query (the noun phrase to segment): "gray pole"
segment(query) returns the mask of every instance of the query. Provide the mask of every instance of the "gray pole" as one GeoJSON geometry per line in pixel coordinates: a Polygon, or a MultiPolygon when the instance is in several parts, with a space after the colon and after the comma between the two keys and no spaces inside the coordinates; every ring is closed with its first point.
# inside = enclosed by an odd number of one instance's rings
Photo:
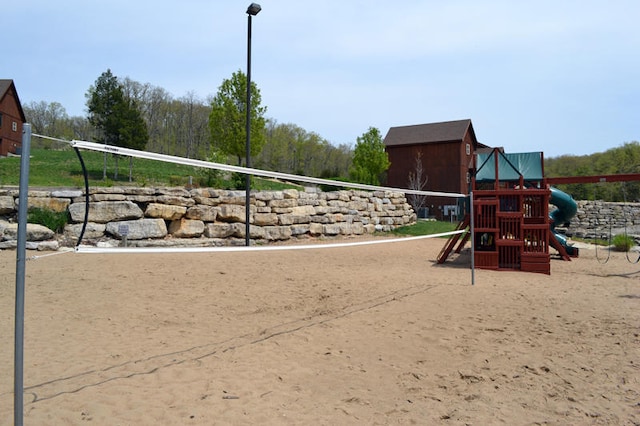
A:
{"type": "Polygon", "coordinates": [[[21,154],[21,161],[19,185],[18,226],[17,245],[16,282],[15,311],[15,332],[14,355],[14,425],[23,426],[23,395],[24,391],[23,382],[24,344],[24,307],[25,283],[26,242],[28,199],[28,186],[31,136],[31,125],[26,122],[23,127],[21,154]]]}
{"type": "MultiPolygon", "coordinates": [[[[251,33],[252,15],[248,13],[247,62],[247,78],[246,111],[246,167],[250,168],[250,135],[251,103],[251,33]]],[[[247,173],[245,176],[245,188],[246,192],[245,199],[245,245],[250,246],[250,186],[251,176],[247,173]]]]}

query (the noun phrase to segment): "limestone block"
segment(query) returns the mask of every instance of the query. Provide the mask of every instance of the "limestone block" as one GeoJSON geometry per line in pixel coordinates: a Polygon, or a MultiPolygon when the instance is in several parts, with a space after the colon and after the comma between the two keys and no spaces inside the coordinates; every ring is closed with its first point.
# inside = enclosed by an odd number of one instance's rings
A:
{"type": "Polygon", "coordinates": [[[285,199],[297,199],[300,197],[300,193],[298,190],[294,189],[286,189],[282,191],[283,194],[285,199]]]}
{"type": "Polygon", "coordinates": [[[109,201],[123,201],[127,200],[127,196],[123,194],[104,194],[100,193],[102,194],[94,194],[90,196],[90,200],[94,202],[109,201]]]}
{"type": "Polygon", "coordinates": [[[316,214],[316,210],[313,206],[309,205],[304,205],[300,206],[292,207],[291,214],[299,216],[311,216],[316,214]]]}
{"type": "MultiPolygon", "coordinates": [[[[143,214],[142,210],[134,203],[129,201],[112,201],[107,202],[90,203],[89,208],[88,221],[99,223],[107,223],[116,220],[126,220],[142,218],[143,214]]],[[[73,222],[83,222],[85,213],[85,203],[72,203],[69,207],[69,212],[73,222]]]]}
{"type": "Polygon", "coordinates": [[[329,224],[323,225],[323,234],[335,236],[341,234],[342,230],[341,224],[337,224],[333,223],[335,224],[329,224]]]}
{"type": "Polygon", "coordinates": [[[129,194],[135,196],[142,196],[140,197],[149,196],[155,196],[156,192],[155,188],[147,187],[126,187],[122,190],[127,194],[129,194]]]}
{"type": "Polygon", "coordinates": [[[167,220],[177,220],[183,217],[186,213],[188,207],[177,205],[173,205],[157,203],[152,203],[147,206],[145,213],[145,217],[157,218],[161,218],[167,220]]]}
{"type": "Polygon", "coordinates": [[[55,232],[42,225],[36,224],[27,224],[26,231],[27,237],[27,241],[42,241],[51,239],[55,237],[55,232]]]}
{"type": "Polygon", "coordinates": [[[312,216],[311,219],[311,223],[324,224],[333,223],[331,217],[326,215],[322,216],[312,216]]]}
{"type": "Polygon", "coordinates": [[[16,205],[14,201],[14,197],[9,195],[5,195],[7,196],[0,196],[0,214],[8,214],[12,213],[16,210],[15,207],[16,205]]]}
{"type": "Polygon", "coordinates": [[[346,208],[348,204],[345,202],[341,200],[331,200],[327,203],[329,207],[346,208]]]}
{"type": "Polygon", "coordinates": [[[255,213],[253,223],[258,226],[270,226],[278,224],[278,215],[274,213],[255,213]]]}
{"type": "Polygon", "coordinates": [[[220,198],[211,198],[196,196],[193,197],[194,201],[198,204],[210,206],[216,206],[220,204],[221,203],[220,198]]]}
{"type": "MultiPolygon", "coordinates": [[[[266,238],[265,228],[253,225],[250,225],[250,239],[262,239],[266,238]]],[[[234,231],[233,236],[240,238],[246,238],[246,224],[238,223],[231,224],[234,231]]]]}
{"type": "Polygon", "coordinates": [[[127,200],[132,201],[137,204],[146,204],[154,202],[156,202],[156,198],[155,196],[145,195],[128,195],[126,198],[127,200]]]}
{"type": "Polygon", "coordinates": [[[157,203],[160,203],[170,205],[190,207],[194,205],[196,201],[189,197],[183,197],[172,195],[161,195],[157,197],[157,203]]]}
{"type": "Polygon", "coordinates": [[[282,214],[278,216],[278,223],[281,225],[305,224],[311,223],[312,220],[312,216],[306,215],[282,214]]]}
{"type": "MultiPolygon", "coordinates": [[[[70,199],[62,198],[36,197],[28,197],[28,203],[29,209],[33,208],[37,208],[54,211],[55,212],[65,212],[68,208],[70,204],[70,199]]],[[[18,204],[18,200],[16,200],[16,204],[18,204]]]]}
{"type": "Polygon", "coordinates": [[[292,236],[294,236],[298,237],[302,235],[309,234],[311,225],[309,224],[301,224],[297,225],[293,225],[290,227],[292,236]]]}
{"type": "Polygon", "coordinates": [[[191,196],[188,190],[184,188],[178,187],[164,187],[162,188],[157,188],[157,193],[161,195],[166,195],[178,197],[182,197],[186,198],[191,196]]]}
{"type": "Polygon", "coordinates": [[[246,211],[244,206],[236,205],[223,205],[219,206],[219,209],[217,219],[221,221],[230,222],[239,222],[244,223],[246,220],[246,211]]]}
{"type": "Polygon", "coordinates": [[[340,226],[340,234],[345,235],[360,235],[364,233],[364,227],[361,222],[358,222],[354,223],[343,223],[339,224],[340,226]]]}
{"type": "Polygon", "coordinates": [[[189,219],[200,220],[206,222],[215,222],[219,210],[211,206],[198,204],[192,207],[189,207],[186,213],[186,217],[189,219]]]}
{"type": "Polygon", "coordinates": [[[114,187],[91,187],[90,190],[90,194],[124,194],[125,192],[124,188],[122,187],[112,186],[114,187]]]}
{"type": "Polygon", "coordinates": [[[295,199],[284,199],[280,200],[276,199],[269,202],[269,206],[273,208],[290,208],[297,207],[297,200],[295,199]]]}
{"type": "Polygon", "coordinates": [[[279,240],[287,240],[291,238],[292,234],[291,228],[288,226],[267,226],[263,228],[265,233],[265,238],[270,241],[279,240]]]}
{"type": "Polygon", "coordinates": [[[347,205],[347,206],[350,210],[361,211],[366,211],[368,208],[368,203],[365,201],[350,201],[347,205]]]}
{"type": "Polygon", "coordinates": [[[77,197],[81,197],[83,195],[83,191],[79,190],[68,190],[62,189],[64,190],[55,190],[51,192],[51,196],[55,198],[67,198],[72,199],[77,197]]]}
{"type": "Polygon", "coordinates": [[[173,236],[177,238],[192,238],[201,236],[204,232],[205,225],[203,221],[199,220],[194,220],[182,218],[183,219],[172,221],[169,226],[169,233],[173,236]]]}
{"type": "Polygon", "coordinates": [[[36,250],[41,251],[56,251],[59,249],[60,245],[57,240],[51,240],[49,241],[42,241],[37,244],[36,250]]]}
{"type": "Polygon", "coordinates": [[[233,227],[231,223],[206,223],[204,231],[204,235],[208,238],[226,238],[232,236],[235,232],[233,227]]]}
{"type": "MultiPolygon", "coordinates": [[[[55,234],[53,231],[42,225],[28,223],[26,229],[26,241],[42,241],[54,238],[55,234]]],[[[18,224],[2,221],[0,224],[0,234],[3,240],[17,240],[18,234],[18,224]]]]}
{"type": "MultiPolygon", "coordinates": [[[[237,196],[226,196],[220,197],[220,203],[223,204],[227,204],[244,206],[246,203],[246,195],[239,195],[237,196]]],[[[251,197],[254,197],[251,194],[250,199],[250,204],[251,202],[251,197]]]]}
{"type": "Polygon", "coordinates": [[[328,214],[324,216],[327,220],[328,218],[329,223],[344,222],[345,220],[345,218],[343,214],[338,213],[336,214],[328,214]]]}
{"type": "Polygon", "coordinates": [[[293,208],[284,208],[274,207],[270,207],[270,208],[273,213],[282,214],[287,214],[291,213],[292,209],[293,208]]]}
{"type": "Polygon", "coordinates": [[[255,196],[256,200],[265,201],[263,202],[268,202],[275,199],[283,199],[284,195],[279,191],[261,191],[251,195],[255,196]]]}
{"type": "Polygon", "coordinates": [[[146,218],[144,219],[110,222],[106,226],[106,233],[118,238],[122,239],[126,236],[129,240],[135,240],[153,238],[164,238],[167,234],[167,229],[165,221],[160,218],[146,218]]]}
{"type": "Polygon", "coordinates": [[[321,236],[324,231],[324,225],[320,223],[311,223],[309,226],[309,234],[315,237],[319,236],[320,234],[321,236]]]}
{"type": "MultiPolygon", "coordinates": [[[[106,229],[106,224],[89,222],[88,221],[83,238],[91,239],[95,239],[103,237],[106,229]]],[[[80,224],[67,224],[64,229],[63,234],[66,238],[76,239],[79,237],[82,230],[83,224],[79,223],[80,224]]]]}

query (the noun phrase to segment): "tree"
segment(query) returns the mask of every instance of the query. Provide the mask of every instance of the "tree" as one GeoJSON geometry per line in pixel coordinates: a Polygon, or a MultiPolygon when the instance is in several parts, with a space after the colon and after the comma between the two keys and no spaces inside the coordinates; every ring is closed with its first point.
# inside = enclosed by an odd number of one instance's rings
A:
{"type": "MultiPolygon", "coordinates": [[[[247,77],[240,71],[233,73],[231,78],[224,80],[212,102],[212,108],[209,118],[209,125],[211,136],[211,142],[213,149],[238,158],[238,165],[242,165],[242,159],[246,154],[246,111],[247,77]]],[[[250,125],[251,139],[250,156],[257,155],[261,150],[265,141],[264,128],[266,107],[261,106],[261,98],[260,91],[252,81],[251,86],[251,118],[250,125]]]]}
{"type": "MultiPolygon", "coordinates": [[[[148,138],[147,127],[137,106],[136,99],[125,97],[123,87],[109,69],[96,80],[95,86],[90,87],[86,95],[90,123],[98,129],[100,133],[98,140],[106,144],[141,150],[145,148],[148,138]]],[[[117,155],[114,179],[118,179],[117,155]]],[[[106,178],[106,157],[105,157],[103,178],[106,178]]]]}
{"type": "MultiPolygon", "coordinates": [[[[409,172],[408,181],[408,188],[414,190],[422,191],[426,185],[428,179],[428,175],[424,174],[422,159],[422,151],[416,150],[414,170],[409,172]]],[[[407,198],[415,213],[420,215],[419,210],[425,206],[427,198],[425,195],[409,194],[407,198]]]]}
{"type": "Polygon", "coordinates": [[[368,131],[358,138],[354,151],[353,164],[350,174],[352,179],[360,183],[375,185],[379,185],[383,180],[384,174],[388,169],[391,164],[388,159],[388,155],[384,148],[384,144],[380,132],[377,128],[370,127],[368,131]]]}

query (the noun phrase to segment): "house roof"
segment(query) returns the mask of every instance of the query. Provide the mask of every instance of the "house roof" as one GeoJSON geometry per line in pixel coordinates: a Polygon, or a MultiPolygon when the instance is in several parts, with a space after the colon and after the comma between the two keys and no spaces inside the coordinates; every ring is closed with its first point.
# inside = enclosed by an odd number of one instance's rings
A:
{"type": "Polygon", "coordinates": [[[462,120],[394,127],[391,127],[384,139],[385,146],[395,146],[417,144],[449,142],[463,141],[465,135],[467,131],[471,132],[472,140],[477,143],[475,133],[470,119],[462,120]]]}
{"type": "Polygon", "coordinates": [[[2,100],[10,90],[13,87],[13,93],[15,98],[22,122],[26,122],[26,118],[14,84],[13,80],[9,79],[0,79],[0,100],[2,100]]]}

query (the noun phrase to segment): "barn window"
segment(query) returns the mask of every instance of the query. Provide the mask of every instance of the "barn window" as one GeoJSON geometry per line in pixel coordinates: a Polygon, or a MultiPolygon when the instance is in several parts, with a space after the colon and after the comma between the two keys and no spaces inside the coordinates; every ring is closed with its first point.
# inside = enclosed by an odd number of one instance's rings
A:
{"type": "Polygon", "coordinates": [[[0,112],[0,129],[2,126],[2,115],[0,112]]]}
{"type": "Polygon", "coordinates": [[[466,146],[466,154],[467,156],[470,155],[470,144],[467,143],[466,146]]]}
{"type": "Polygon", "coordinates": [[[12,122],[12,129],[13,131],[17,131],[17,124],[16,122],[12,122]]]}

